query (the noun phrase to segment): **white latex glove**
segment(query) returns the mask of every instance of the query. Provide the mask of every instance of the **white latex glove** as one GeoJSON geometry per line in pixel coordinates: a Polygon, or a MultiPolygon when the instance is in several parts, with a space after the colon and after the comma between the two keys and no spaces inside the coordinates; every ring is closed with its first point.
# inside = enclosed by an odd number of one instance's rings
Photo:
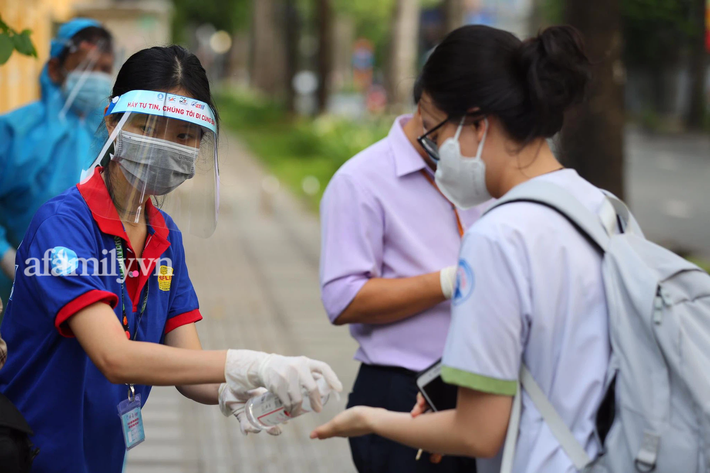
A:
{"type": "Polygon", "coordinates": [[[456,285],[457,271],[458,265],[454,265],[449,267],[445,268],[440,271],[440,280],[441,288],[442,292],[446,299],[451,299],[453,295],[456,285]]]}
{"type": "Polygon", "coordinates": [[[320,373],[333,391],[342,392],[342,385],[337,376],[328,364],[305,357],[290,357],[247,350],[228,350],[225,368],[225,376],[227,383],[232,390],[239,395],[243,395],[256,388],[263,387],[277,396],[285,406],[287,412],[294,413],[299,413],[303,398],[302,389],[307,391],[313,410],[319,413],[322,409],[322,405],[319,391],[313,373],[320,373]]]}
{"type": "MultiPolygon", "coordinates": [[[[219,392],[219,406],[222,413],[225,417],[235,416],[240,423],[240,429],[243,435],[247,435],[250,433],[258,434],[262,430],[253,426],[248,420],[245,411],[246,402],[253,397],[257,397],[268,392],[265,388],[258,388],[250,391],[244,394],[238,394],[231,390],[226,383],[222,383],[219,392]]],[[[279,436],[282,432],[280,426],[276,425],[265,429],[267,433],[274,436],[279,436]]]]}
{"type": "Polygon", "coordinates": [[[14,281],[15,275],[15,268],[16,250],[10,247],[5,253],[0,260],[0,268],[2,271],[9,279],[14,281]]]}

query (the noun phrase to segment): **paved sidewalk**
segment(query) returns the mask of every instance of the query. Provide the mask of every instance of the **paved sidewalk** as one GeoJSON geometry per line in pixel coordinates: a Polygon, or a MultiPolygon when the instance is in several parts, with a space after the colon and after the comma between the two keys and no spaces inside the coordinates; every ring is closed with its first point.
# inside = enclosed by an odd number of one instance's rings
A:
{"type": "MultiPolygon", "coordinates": [[[[261,193],[263,172],[234,137],[224,135],[220,158],[222,188],[218,229],[212,238],[205,241],[185,234],[185,244],[190,275],[199,297],[204,320],[197,325],[205,349],[245,348],[291,355],[303,355],[327,361],[339,375],[347,392],[352,385],[358,365],[352,359],[356,346],[345,327],[333,327],[328,322],[320,301],[318,278],[319,228],[317,217],[307,212],[282,189],[269,205],[261,193]]],[[[225,419],[216,406],[202,406],[184,398],[173,388],[154,388],[144,411],[147,441],[129,453],[127,473],[218,473],[227,472],[354,473],[346,439],[319,442],[308,440],[309,432],[345,407],[347,393],[338,401],[332,400],[320,415],[306,415],[289,423],[280,437],[274,438],[265,434],[242,436],[236,419],[225,419]]]]}

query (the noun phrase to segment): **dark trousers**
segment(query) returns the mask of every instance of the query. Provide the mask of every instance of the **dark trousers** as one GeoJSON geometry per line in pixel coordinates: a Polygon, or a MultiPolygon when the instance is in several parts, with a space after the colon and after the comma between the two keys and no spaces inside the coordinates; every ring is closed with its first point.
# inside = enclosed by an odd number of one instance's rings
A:
{"type": "MultiPolygon", "coordinates": [[[[476,473],[475,459],[445,456],[440,464],[432,464],[429,460],[429,454],[425,452],[419,461],[414,460],[418,451],[376,435],[366,435],[349,439],[353,460],[359,473],[476,473]]],[[[376,407],[399,412],[410,412],[415,404],[417,391],[416,380],[416,373],[402,368],[375,366],[362,364],[349,399],[348,408],[359,405],[376,407]]]]}

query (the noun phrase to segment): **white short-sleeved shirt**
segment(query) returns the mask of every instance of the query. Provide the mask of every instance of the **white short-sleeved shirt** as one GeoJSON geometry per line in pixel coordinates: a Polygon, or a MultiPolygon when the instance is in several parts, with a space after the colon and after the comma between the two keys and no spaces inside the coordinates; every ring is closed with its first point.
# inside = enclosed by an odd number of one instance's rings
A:
{"type": "MultiPolygon", "coordinates": [[[[594,433],[596,412],[603,396],[603,387],[610,354],[608,335],[607,307],[601,272],[601,255],[565,218],[552,209],[534,203],[511,203],[496,209],[483,217],[466,232],[460,254],[457,288],[452,306],[452,323],[445,348],[443,376],[447,382],[475,390],[513,396],[516,390],[521,359],[526,363],[534,377],[575,436],[592,458],[600,449],[594,433]]],[[[520,427],[513,472],[518,473],[570,473],[576,470],[528,397],[524,392],[520,427]]],[[[571,193],[593,212],[598,212],[603,202],[603,193],[572,170],[563,170],[534,178],[557,184],[571,193]]],[[[495,460],[478,459],[479,473],[499,472],[500,454],[495,460]]]]}

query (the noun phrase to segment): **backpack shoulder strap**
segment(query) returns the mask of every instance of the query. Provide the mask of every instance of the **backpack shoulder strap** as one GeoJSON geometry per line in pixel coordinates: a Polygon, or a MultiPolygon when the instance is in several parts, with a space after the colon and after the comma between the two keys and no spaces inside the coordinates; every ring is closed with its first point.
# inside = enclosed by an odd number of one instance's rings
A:
{"type": "Polygon", "coordinates": [[[560,213],[594,244],[604,252],[609,245],[609,222],[601,222],[604,216],[596,215],[579,202],[577,198],[561,187],[551,183],[542,181],[529,181],[515,187],[488,209],[486,214],[503,205],[514,202],[530,202],[544,205],[560,213]]]}
{"type": "Polygon", "coordinates": [[[626,204],[609,191],[602,190],[618,217],[622,232],[625,233],[633,233],[645,239],[643,232],[635,219],[626,204]]]}
{"type": "Polygon", "coordinates": [[[542,416],[545,422],[559,443],[578,471],[582,471],[591,461],[587,453],[557,412],[535,380],[526,365],[522,363],[520,374],[520,381],[521,385],[533,402],[535,406],[542,416]]]}
{"type": "Polygon", "coordinates": [[[503,448],[500,473],[512,473],[513,465],[517,444],[522,406],[522,392],[519,379],[518,381],[516,393],[513,399],[510,417],[503,448]]]}
{"type": "Polygon", "coordinates": [[[501,473],[512,473],[513,465],[521,414],[522,389],[524,389],[543,418],[548,427],[574,465],[576,470],[583,471],[591,463],[591,459],[557,412],[535,380],[525,364],[521,364],[518,389],[514,398],[511,415],[502,456],[501,473]]]}

